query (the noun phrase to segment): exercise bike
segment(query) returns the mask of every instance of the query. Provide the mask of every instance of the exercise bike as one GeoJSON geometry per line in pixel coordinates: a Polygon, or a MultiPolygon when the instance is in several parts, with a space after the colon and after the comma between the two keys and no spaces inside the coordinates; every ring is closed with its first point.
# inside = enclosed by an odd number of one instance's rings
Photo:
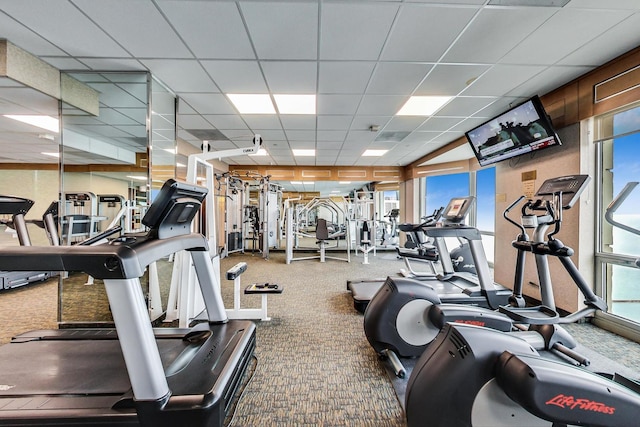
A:
{"type": "Polygon", "coordinates": [[[505,332],[523,328],[518,324],[529,324],[534,332],[527,336],[536,348],[545,349],[559,343],[567,353],[577,344],[557,323],[571,323],[597,310],[606,310],[606,304],[590,290],[584,280],[578,280],[579,273],[569,258],[573,251],[552,237],[560,231],[562,220],[562,210],[571,208],[577,201],[589,182],[589,176],[583,175],[555,178],[545,181],[536,194],[536,199],[527,201],[522,208],[522,225],[509,219],[508,213],[525,198],[521,196],[504,211],[503,216],[520,229],[520,234],[512,244],[518,251],[514,284],[508,300],[496,307],[482,307],[475,305],[461,304],[464,300],[455,301],[424,282],[403,278],[387,278],[385,284],[367,307],[364,320],[365,333],[370,344],[381,357],[389,360],[396,375],[401,378],[407,374],[399,357],[414,358],[420,356],[446,323],[451,322],[487,327],[505,332]],[[578,287],[585,297],[586,308],[561,319],[556,310],[548,264],[548,256],[558,257],[576,281],[578,287]],[[534,253],[539,277],[542,305],[535,307],[526,307],[522,293],[526,252],[534,253]],[[545,241],[545,233],[551,225],[555,225],[548,245],[545,241]],[[535,228],[532,241],[529,237],[525,228],[535,228]],[[564,192],[564,196],[552,204],[550,199],[564,192]]]}
{"type": "MultiPolygon", "coordinates": [[[[444,326],[436,339],[420,357],[410,377],[407,387],[405,410],[409,427],[423,425],[426,419],[433,427],[502,426],[570,426],[579,425],[617,427],[637,425],[640,411],[640,383],[618,374],[604,374],[592,372],[582,367],[587,365],[580,355],[563,351],[561,346],[553,345],[542,352],[535,349],[519,335],[484,328],[450,323],[444,326]]],[[[534,254],[549,251],[567,251],[566,260],[572,251],[551,235],[547,243],[530,246],[534,254]]],[[[637,183],[630,183],[609,206],[605,216],[608,220],[637,183]]],[[[584,282],[577,270],[569,272],[575,280],[584,282]]],[[[626,230],[640,235],[639,230],[626,226],[626,230]]]]}

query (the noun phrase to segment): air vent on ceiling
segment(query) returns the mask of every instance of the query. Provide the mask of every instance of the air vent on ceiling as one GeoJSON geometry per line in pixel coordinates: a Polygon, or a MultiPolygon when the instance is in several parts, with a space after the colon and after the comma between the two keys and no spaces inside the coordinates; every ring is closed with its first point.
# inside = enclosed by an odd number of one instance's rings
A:
{"type": "Polygon", "coordinates": [[[184,129],[189,133],[199,140],[218,141],[228,141],[229,139],[223,133],[216,129],[184,129]]]}
{"type": "Polygon", "coordinates": [[[375,141],[380,142],[400,142],[405,138],[411,133],[408,131],[384,131],[379,133],[375,140],[375,141]]]}

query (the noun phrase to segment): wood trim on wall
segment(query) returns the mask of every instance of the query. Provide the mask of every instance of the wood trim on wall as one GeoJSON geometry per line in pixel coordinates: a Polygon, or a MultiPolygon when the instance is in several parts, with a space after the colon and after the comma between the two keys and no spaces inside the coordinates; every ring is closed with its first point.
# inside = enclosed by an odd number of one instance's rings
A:
{"type": "Polygon", "coordinates": [[[385,181],[400,182],[405,180],[403,168],[394,166],[368,167],[324,167],[320,166],[316,167],[310,166],[266,166],[258,165],[254,166],[240,165],[229,165],[229,171],[235,173],[241,177],[248,175],[255,175],[270,176],[270,180],[305,181],[385,181]]]}

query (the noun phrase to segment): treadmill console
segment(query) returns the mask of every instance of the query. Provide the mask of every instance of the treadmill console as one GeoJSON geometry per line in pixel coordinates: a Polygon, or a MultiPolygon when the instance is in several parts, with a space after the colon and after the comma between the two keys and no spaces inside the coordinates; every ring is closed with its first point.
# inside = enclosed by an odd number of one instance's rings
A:
{"type": "Polygon", "coordinates": [[[142,220],[142,223],[156,233],[158,238],[162,239],[190,233],[192,220],[198,212],[208,191],[205,187],[184,183],[169,179],[164,184],[156,198],[150,206],[142,220]]]}
{"type": "Polygon", "coordinates": [[[444,210],[441,217],[445,226],[459,225],[464,221],[476,198],[472,196],[467,197],[462,197],[452,198],[444,210]]]}
{"type": "Polygon", "coordinates": [[[590,177],[587,175],[568,175],[570,176],[565,176],[548,179],[542,184],[535,195],[538,198],[546,200],[551,200],[557,195],[562,194],[562,209],[570,209],[578,200],[580,196],[590,181],[590,177]]]}

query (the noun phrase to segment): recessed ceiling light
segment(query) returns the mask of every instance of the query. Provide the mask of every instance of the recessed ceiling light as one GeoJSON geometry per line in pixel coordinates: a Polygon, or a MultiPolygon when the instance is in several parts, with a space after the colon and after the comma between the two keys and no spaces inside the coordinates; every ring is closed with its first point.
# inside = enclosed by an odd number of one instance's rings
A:
{"type": "Polygon", "coordinates": [[[267,156],[268,154],[266,150],[267,149],[261,148],[255,153],[251,154],[248,155],[251,156],[267,156]]]}
{"type": "Polygon", "coordinates": [[[162,149],[165,151],[172,154],[176,154],[176,150],[175,148],[171,149],[167,148],[166,149],[162,149]]]}
{"type": "Polygon", "coordinates": [[[141,176],[137,176],[133,175],[135,176],[125,176],[128,178],[132,179],[132,180],[147,181],[148,178],[145,176],[139,175],[141,176]]]}
{"type": "Polygon", "coordinates": [[[368,156],[372,157],[375,156],[382,156],[389,150],[379,149],[367,149],[362,155],[363,157],[368,156]]]}
{"type": "Polygon", "coordinates": [[[270,97],[268,94],[227,94],[228,97],[240,114],[275,114],[276,112],[270,97]]]}
{"type": "Polygon", "coordinates": [[[347,185],[352,183],[349,181],[339,181],[339,184],[343,185],[347,185]]]}
{"type": "Polygon", "coordinates": [[[428,116],[434,113],[453,97],[447,96],[412,96],[397,113],[396,115],[403,116],[403,115],[410,116],[428,116]]]}
{"type": "Polygon", "coordinates": [[[41,154],[53,157],[59,158],[59,152],[42,152],[41,154]]]}
{"type": "Polygon", "coordinates": [[[291,181],[290,183],[293,185],[302,185],[302,182],[300,181],[291,181]]]}
{"type": "Polygon", "coordinates": [[[59,123],[58,119],[49,116],[41,115],[3,115],[5,117],[25,123],[48,130],[52,132],[59,133],[59,123]]]}
{"type": "Polygon", "coordinates": [[[293,155],[298,157],[307,156],[315,156],[315,149],[292,149],[293,155]]]}
{"type": "Polygon", "coordinates": [[[274,94],[273,96],[279,112],[281,114],[316,114],[316,95],[284,94],[274,94]]]}

